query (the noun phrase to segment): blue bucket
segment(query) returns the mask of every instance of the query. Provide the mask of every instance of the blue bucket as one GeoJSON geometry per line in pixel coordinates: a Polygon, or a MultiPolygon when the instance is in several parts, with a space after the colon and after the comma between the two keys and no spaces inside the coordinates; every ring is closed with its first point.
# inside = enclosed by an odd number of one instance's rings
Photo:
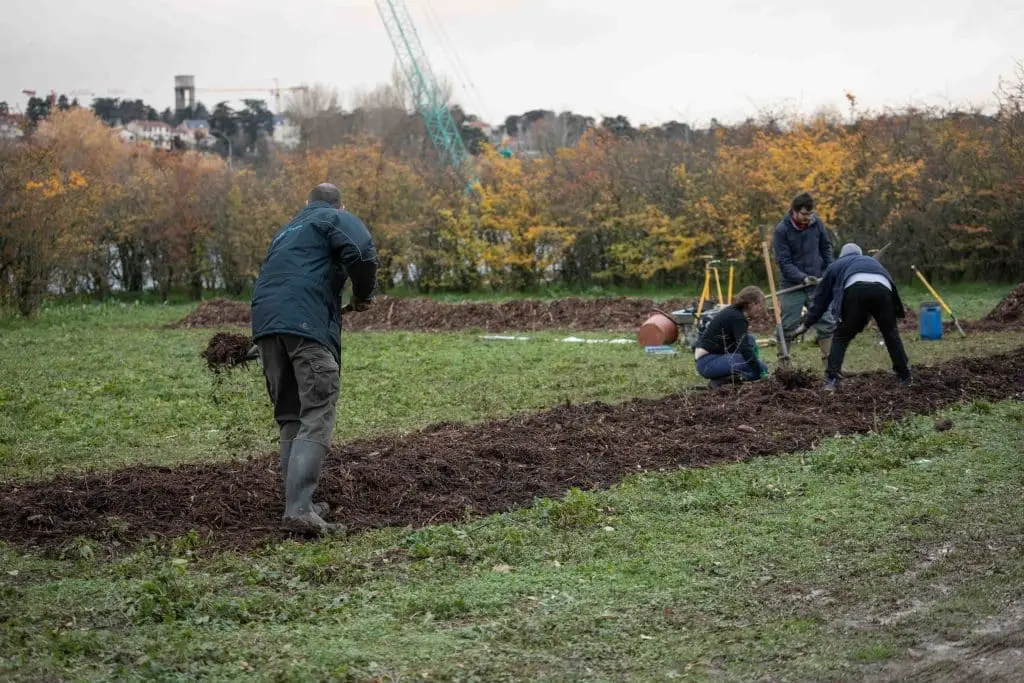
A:
{"type": "Polygon", "coordinates": [[[921,304],[919,310],[919,331],[921,340],[941,340],[943,333],[943,329],[941,309],[937,302],[927,301],[921,304]]]}

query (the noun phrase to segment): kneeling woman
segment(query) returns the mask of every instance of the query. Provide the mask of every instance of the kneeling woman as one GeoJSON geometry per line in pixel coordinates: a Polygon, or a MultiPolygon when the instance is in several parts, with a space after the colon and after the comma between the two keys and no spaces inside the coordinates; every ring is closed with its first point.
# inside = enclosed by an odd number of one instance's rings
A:
{"type": "Polygon", "coordinates": [[[694,355],[698,374],[711,381],[711,386],[718,386],[732,381],[734,376],[739,380],[754,381],[767,376],[767,367],[759,358],[755,339],[748,331],[749,323],[746,314],[755,306],[764,306],[765,296],[758,287],[750,286],[741,290],[734,298],[732,304],[719,311],[712,319],[700,337],[694,355]]]}

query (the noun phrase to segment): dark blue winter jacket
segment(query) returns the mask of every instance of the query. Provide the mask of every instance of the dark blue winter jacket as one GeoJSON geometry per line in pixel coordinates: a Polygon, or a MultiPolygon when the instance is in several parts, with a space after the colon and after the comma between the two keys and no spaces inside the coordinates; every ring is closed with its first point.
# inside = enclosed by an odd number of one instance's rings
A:
{"type": "Polygon", "coordinates": [[[801,231],[797,229],[792,220],[791,215],[787,214],[774,229],[773,238],[773,246],[775,257],[781,272],[781,289],[801,284],[807,276],[820,277],[833,260],[832,246],[824,224],[816,217],[807,228],[801,231]]]}
{"type": "Polygon", "coordinates": [[[874,258],[870,256],[852,254],[838,259],[829,266],[816,289],[814,297],[803,322],[806,327],[811,328],[822,316],[831,304],[832,313],[838,323],[841,319],[846,280],[851,276],[860,273],[883,275],[890,282],[896,318],[905,318],[904,306],[898,293],[896,286],[887,270],[874,258]]]}
{"type": "Polygon", "coordinates": [[[375,248],[368,230],[361,220],[347,211],[335,209],[329,203],[317,201],[310,203],[273,237],[253,291],[251,310],[253,340],[275,334],[289,334],[312,339],[329,348],[340,363],[341,292],[347,279],[351,277],[354,299],[371,300],[375,289],[377,264],[375,248]]]}

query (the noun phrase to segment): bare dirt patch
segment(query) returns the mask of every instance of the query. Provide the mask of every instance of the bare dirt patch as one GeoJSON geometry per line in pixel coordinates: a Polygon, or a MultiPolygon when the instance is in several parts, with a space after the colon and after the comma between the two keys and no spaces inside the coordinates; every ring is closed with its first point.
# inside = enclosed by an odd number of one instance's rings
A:
{"type": "MultiPolygon", "coordinates": [[[[655,400],[635,400],[615,406],[599,403],[563,406],[535,414],[473,425],[440,423],[407,435],[360,440],[334,447],[324,470],[319,495],[332,505],[332,518],[355,531],[387,526],[418,526],[527,506],[538,496],[559,496],[571,487],[603,488],[639,471],[703,466],[807,449],[837,433],[865,433],[909,414],[930,413],[964,399],[1004,400],[1020,396],[1024,380],[1023,348],[1009,353],[918,368],[912,390],[899,389],[890,373],[850,375],[839,395],[828,399],[798,376],[785,384],[772,380],[709,391],[690,391],[655,400]]],[[[47,482],[6,483],[0,489],[0,539],[23,546],[59,547],[80,536],[131,543],[147,536],[172,537],[196,530],[215,547],[249,548],[285,535],[278,527],[283,503],[276,454],[246,460],[168,467],[139,466],[112,472],[62,476],[47,482]]]]}
{"type": "Polygon", "coordinates": [[[1001,614],[986,619],[978,625],[962,640],[951,641],[938,638],[923,638],[907,651],[906,656],[888,663],[877,674],[860,679],[871,681],[939,681],[943,682],[962,681],[1019,681],[1024,670],[1024,603],[1019,602],[1008,606],[1001,614]]]}

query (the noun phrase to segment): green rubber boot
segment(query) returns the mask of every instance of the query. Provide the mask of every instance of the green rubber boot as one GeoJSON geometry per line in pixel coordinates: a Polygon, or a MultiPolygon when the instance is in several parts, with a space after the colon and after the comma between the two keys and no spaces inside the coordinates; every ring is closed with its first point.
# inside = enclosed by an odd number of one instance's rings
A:
{"type": "Polygon", "coordinates": [[[311,500],[316,489],[327,448],[317,443],[301,439],[295,439],[289,450],[285,483],[286,502],[283,520],[286,528],[300,533],[331,534],[345,533],[344,526],[325,522],[311,500]]]}
{"type": "MultiPolygon", "coordinates": [[[[759,345],[755,342],[753,348],[753,353],[756,359],[760,362],[761,360],[761,355],[759,345]]],[[[769,373],[766,371],[762,371],[760,377],[763,379],[768,377],[769,373]]]]}

